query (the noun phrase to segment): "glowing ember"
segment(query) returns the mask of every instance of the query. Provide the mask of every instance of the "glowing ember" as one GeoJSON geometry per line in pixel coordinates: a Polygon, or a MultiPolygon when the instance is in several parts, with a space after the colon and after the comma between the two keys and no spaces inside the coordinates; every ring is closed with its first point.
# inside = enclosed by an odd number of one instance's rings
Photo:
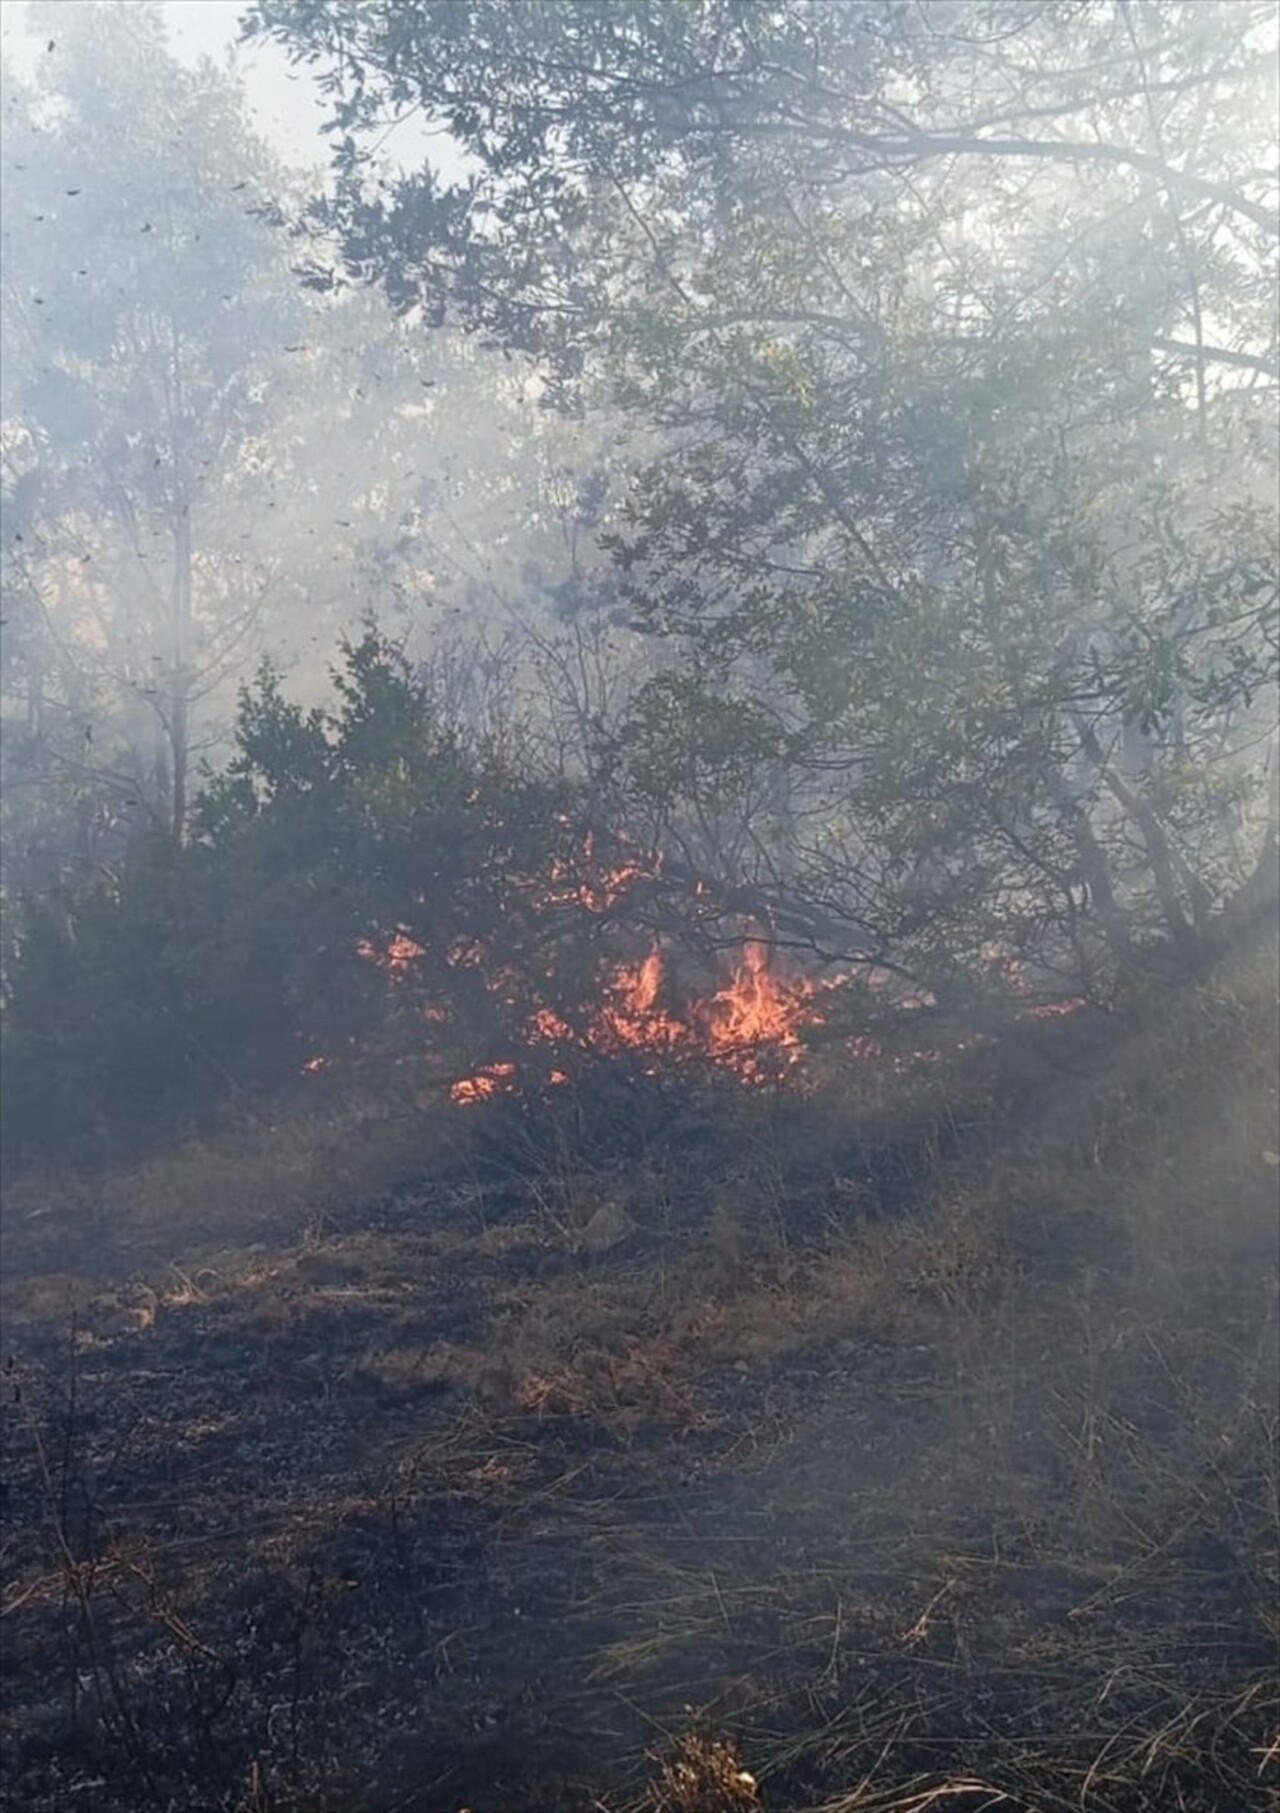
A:
{"type": "Polygon", "coordinates": [[[511,1090],[516,1073],[515,1065],[508,1062],[498,1062],[484,1067],[472,1076],[455,1082],[450,1089],[451,1098],[456,1102],[462,1104],[474,1103],[511,1090]]]}
{"type": "Polygon", "coordinates": [[[591,913],[601,915],[619,905],[636,882],[653,878],[660,870],[660,860],[629,857],[612,869],[600,873],[595,868],[594,836],[588,831],[583,841],[581,863],[572,865],[560,859],[552,863],[543,895],[546,904],[559,905],[576,904],[591,913]]]}
{"type": "Polygon", "coordinates": [[[551,1010],[544,1007],[536,1010],[530,1023],[529,1030],[531,1040],[545,1043],[572,1042],[575,1036],[571,1027],[551,1010]]]}
{"type": "Polygon", "coordinates": [[[360,940],[356,947],[357,954],[363,959],[373,963],[395,977],[402,978],[409,973],[414,963],[426,955],[425,949],[405,933],[396,932],[381,951],[368,939],[360,940]]]}

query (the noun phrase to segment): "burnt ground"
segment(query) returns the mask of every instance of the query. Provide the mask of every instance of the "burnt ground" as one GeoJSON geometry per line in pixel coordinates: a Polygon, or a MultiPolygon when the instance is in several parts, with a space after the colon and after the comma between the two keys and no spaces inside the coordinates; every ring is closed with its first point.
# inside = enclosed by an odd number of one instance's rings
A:
{"type": "Polygon", "coordinates": [[[769,1807],[1203,1809],[1266,1804],[1276,1785],[1273,1181],[1255,1142],[1219,1176],[1231,1210],[1193,1225],[1178,1204],[1185,1162],[1139,1204],[1095,1171],[1078,1188],[1036,1169],[942,1168],[914,1202],[871,1216],[856,1180],[834,1169],[802,1215],[766,1167],[723,1161],[733,1189],[683,1204],[676,1176],[625,1170],[556,1192],[539,1178],[417,1180],[306,1225],[260,1226],[223,1245],[50,1212],[11,1228],[8,1244],[3,1502],[4,1769],[9,1805],[33,1809],[294,1809],[440,1813],[678,1805],[645,1783],[684,1731],[724,1733],[769,1807]]]}

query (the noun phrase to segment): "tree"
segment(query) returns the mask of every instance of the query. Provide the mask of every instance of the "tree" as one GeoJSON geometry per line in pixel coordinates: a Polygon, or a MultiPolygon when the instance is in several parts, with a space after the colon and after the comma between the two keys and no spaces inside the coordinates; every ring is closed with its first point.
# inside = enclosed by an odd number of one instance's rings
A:
{"type": "MultiPolygon", "coordinates": [[[[12,618],[4,686],[12,706],[7,750],[47,808],[61,780],[64,800],[78,793],[107,824],[158,822],[177,841],[185,834],[193,761],[201,745],[203,706],[245,653],[277,575],[255,515],[267,459],[264,437],[280,385],[284,349],[298,338],[303,306],[273,232],[254,211],[283,181],[249,128],[233,80],[207,63],[190,73],[167,55],[160,12],[150,5],[31,8],[33,29],[57,48],[42,58],[32,88],[6,74],[3,431],[6,614],[12,618]]],[[[74,872],[84,874],[102,840],[68,854],[74,872]]],[[[33,852],[13,849],[8,852],[29,880],[33,852]]]]}
{"type": "Polygon", "coordinates": [[[312,708],[288,698],[269,664],[241,695],[232,761],[198,796],[185,844],[158,833],[68,905],[25,901],[6,978],[3,1066],[7,1162],[55,1155],[85,1162],[135,1154],[164,1139],[277,1098],[298,1085],[305,1065],[373,1061],[376,1086],[388,1089],[388,1057],[447,1080],[502,1052],[558,973],[566,989],[591,961],[572,896],[561,912],[547,906],[547,882],[576,846],[571,793],[530,784],[437,717],[430,694],[391,643],[371,628],[344,648],[330,703],[312,708]]]}
{"type": "Polygon", "coordinates": [[[288,270],[295,253],[273,196],[288,185],[247,133],[233,81],[208,67],[191,75],[166,58],[159,16],[144,7],[83,7],[39,62],[32,84],[8,83],[5,358],[3,381],[5,870],[9,886],[71,895],[151,828],[180,836],[194,768],[226,758],[235,682],[267,648],[305,697],[323,698],[332,643],[368,611],[413,632],[452,713],[503,724],[548,773],[580,759],[586,719],[579,663],[557,644],[579,625],[603,557],[585,544],[602,519],[613,422],[568,423],[541,406],[540,387],[501,356],[453,334],[425,343],[368,291],[307,297],[288,270]],[[548,724],[546,672],[558,694],[574,693],[574,723],[548,724]]]}
{"type": "Polygon", "coordinates": [[[538,359],[562,402],[607,370],[615,397],[663,438],[664,452],[632,494],[630,530],[614,539],[636,611],[677,657],[641,699],[621,755],[634,785],[663,801],[668,829],[716,853],[726,817],[769,794],[772,811],[734,858],[845,923],[856,949],[897,949],[938,982],[980,972],[997,945],[1106,989],[1156,944],[1195,964],[1213,947],[1224,903],[1264,870],[1276,833],[1265,799],[1277,644],[1271,423],[1276,380],[1274,29],[1269,7],[1182,0],[1087,5],[975,0],[909,6],[812,0],[606,5],[261,0],[249,22],[319,68],[333,98],[336,194],[314,217],[341,234],[347,273],[381,279],[394,305],[460,321],[538,359]],[[448,186],[428,167],[395,183],[368,184],[364,148],[378,123],[410,108],[450,131],[469,161],[466,179],[448,186]]]}

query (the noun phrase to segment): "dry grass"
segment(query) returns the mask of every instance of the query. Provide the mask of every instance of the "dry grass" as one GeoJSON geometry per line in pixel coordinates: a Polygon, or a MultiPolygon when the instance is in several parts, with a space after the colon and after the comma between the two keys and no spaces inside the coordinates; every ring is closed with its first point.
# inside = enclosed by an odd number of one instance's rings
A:
{"type": "Polygon", "coordinates": [[[663,1761],[645,1799],[645,1813],[744,1813],[761,1806],[755,1778],[743,1767],[731,1745],[709,1735],[695,1732],[682,1736],[670,1758],[663,1761]]]}
{"type": "Polygon", "coordinates": [[[422,1112],[390,1114],[373,1102],[347,1101],[325,1116],[293,1109],[268,1122],[257,1119],[232,1132],[187,1141],[132,1167],[93,1177],[61,1173],[28,1174],[7,1186],[4,1199],[5,1273],[47,1275],[68,1245],[83,1258],[83,1270],[98,1276],[186,1253],[193,1258],[257,1242],[280,1243],[323,1228],[327,1217],[446,1162],[449,1135],[444,1121],[422,1112]]]}
{"type": "MultiPolygon", "coordinates": [[[[549,1704],[570,1675],[577,1705],[611,1702],[672,1733],[691,1702],[713,1719],[675,1738],[641,1800],[638,1774],[613,1798],[562,1802],[668,1813],[741,1813],[752,1807],[843,1813],[1078,1813],[1262,1807],[1280,1778],[1272,1662],[1280,1644],[1275,1300],[1276,996],[1274,965],[1261,958],[1090,1042],[1037,1045],[1035,1103],[1001,1083],[1000,1062],[1028,1070],[1029,1055],[991,1054],[962,1074],[912,1079],[915,1121],[876,1122],[862,1078],[855,1113],[831,1077],[803,1107],[731,1104],[691,1157],[650,1143],[637,1163],[585,1163],[561,1129],[531,1128],[512,1163],[515,1204],[497,1212],[464,1165],[474,1126],[356,1111],[194,1145],[90,1189],[64,1179],[27,1181],[7,1208],[24,1275],[6,1281],[6,1306],[22,1322],[54,1327],[95,1288],[82,1328],[108,1354],[193,1316],[223,1316],[254,1354],[280,1352],[303,1402],[332,1408],[374,1389],[384,1426],[354,1429],[365,1518],[385,1520],[397,1548],[465,1511],[495,1531],[484,1566],[503,1570],[521,1531],[563,1531],[592,1561],[593,1592],[562,1607],[545,1631],[549,1704]],[[412,1177],[449,1172],[439,1214],[406,1233],[359,1229],[351,1209],[412,1177]],[[64,1257],[75,1229],[100,1241],[78,1271],[64,1257]]],[[[431,1636],[446,1676],[471,1642],[462,1616],[431,1636]]],[[[33,1568],[15,1617],[50,1599],[50,1570],[33,1568]]],[[[290,1804],[255,1759],[258,1804],[290,1804]]]]}

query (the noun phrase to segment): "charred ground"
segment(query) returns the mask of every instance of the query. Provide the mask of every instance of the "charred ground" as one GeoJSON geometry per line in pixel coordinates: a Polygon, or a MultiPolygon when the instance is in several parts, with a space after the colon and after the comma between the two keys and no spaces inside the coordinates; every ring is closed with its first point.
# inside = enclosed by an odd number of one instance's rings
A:
{"type": "Polygon", "coordinates": [[[1255,959],[1143,1016],[1049,1021],[884,1085],[866,1063],[831,1071],[804,1096],[637,1078],[601,1107],[566,1092],[409,1117],[364,1110],[189,1147],[75,1194],[65,1180],[23,1181],[6,1218],[5,1725],[10,1791],[25,1806],[342,1809],[840,1807],[1261,1807],[1276,1784],[1274,966],[1255,959]]]}

